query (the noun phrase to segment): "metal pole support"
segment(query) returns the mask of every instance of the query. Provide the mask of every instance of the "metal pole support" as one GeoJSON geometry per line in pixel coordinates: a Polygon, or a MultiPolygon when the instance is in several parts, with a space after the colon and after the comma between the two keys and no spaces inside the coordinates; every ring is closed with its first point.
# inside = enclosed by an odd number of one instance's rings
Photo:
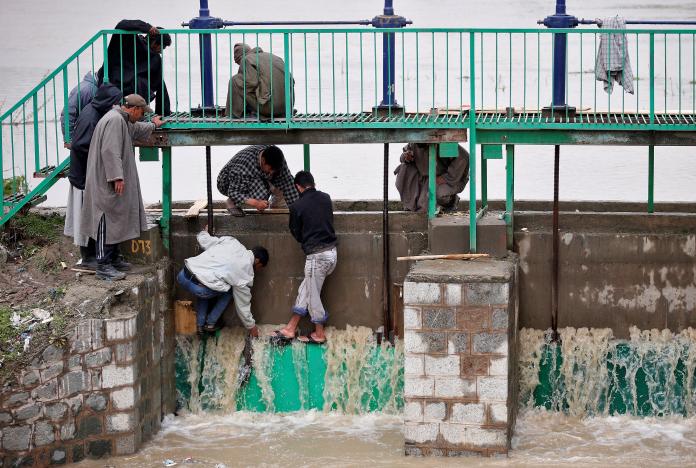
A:
{"type": "Polygon", "coordinates": [[[162,147],[162,214],[160,220],[161,233],[164,247],[168,254],[170,251],[170,229],[172,206],[171,208],[172,198],[172,174],[171,157],[172,151],[171,147],[162,147]]]}
{"type": "Polygon", "coordinates": [[[508,250],[513,250],[514,238],[514,184],[515,162],[514,145],[506,145],[506,218],[507,240],[507,246],[508,250]]]}

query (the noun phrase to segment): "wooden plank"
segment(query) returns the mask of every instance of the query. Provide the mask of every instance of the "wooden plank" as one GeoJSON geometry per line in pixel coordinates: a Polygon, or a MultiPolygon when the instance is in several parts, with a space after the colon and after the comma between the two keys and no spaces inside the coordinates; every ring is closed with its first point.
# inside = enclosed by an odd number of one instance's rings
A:
{"type": "Polygon", "coordinates": [[[477,254],[465,253],[459,254],[430,255],[405,256],[403,257],[397,257],[396,261],[421,260],[435,260],[439,259],[448,260],[467,260],[479,258],[485,258],[489,257],[489,254],[481,253],[477,254]]]}
{"type": "Polygon", "coordinates": [[[199,200],[195,201],[191,207],[187,211],[184,215],[184,218],[194,218],[198,217],[201,210],[207,208],[207,200],[203,199],[204,200],[199,200]]]}
{"type": "Polygon", "coordinates": [[[177,300],[175,303],[175,330],[177,334],[184,335],[192,335],[196,333],[196,314],[192,305],[192,301],[187,301],[177,300]]]}

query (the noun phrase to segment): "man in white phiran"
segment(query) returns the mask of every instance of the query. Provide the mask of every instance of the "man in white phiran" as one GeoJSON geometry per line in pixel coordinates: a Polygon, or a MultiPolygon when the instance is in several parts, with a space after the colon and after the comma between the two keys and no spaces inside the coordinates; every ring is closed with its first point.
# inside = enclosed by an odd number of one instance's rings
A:
{"type": "Polygon", "coordinates": [[[229,236],[216,237],[209,234],[206,229],[197,235],[198,243],[204,251],[199,255],[186,259],[184,266],[177,276],[177,280],[182,287],[196,297],[197,333],[202,334],[215,332],[218,328],[216,323],[233,298],[236,311],[243,325],[251,336],[258,337],[258,331],[251,310],[251,288],[255,274],[268,264],[269,256],[265,247],[256,246],[249,250],[233,237],[229,236]]]}

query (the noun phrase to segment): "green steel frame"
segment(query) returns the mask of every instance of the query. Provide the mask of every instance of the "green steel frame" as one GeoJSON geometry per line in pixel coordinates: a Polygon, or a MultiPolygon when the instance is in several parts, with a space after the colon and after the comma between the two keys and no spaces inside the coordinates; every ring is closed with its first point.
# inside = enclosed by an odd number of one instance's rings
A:
{"type": "MultiPolygon", "coordinates": [[[[654,211],[654,147],[665,145],[696,145],[696,29],[661,30],[519,29],[484,28],[334,29],[288,29],[162,30],[173,36],[172,46],[161,53],[167,82],[170,86],[173,112],[148,144],[163,147],[163,232],[167,246],[171,205],[171,147],[181,145],[244,144],[262,140],[303,144],[305,170],[310,168],[310,144],[331,143],[418,141],[430,143],[430,192],[434,195],[436,143],[468,141],[470,156],[470,246],[476,251],[476,222],[488,205],[488,156],[481,146],[481,210],[477,212],[478,186],[478,145],[504,145],[506,165],[506,220],[511,243],[514,214],[514,145],[550,145],[579,144],[648,146],[648,212],[654,211]],[[284,95],[288,96],[282,116],[259,117],[259,103],[254,116],[228,117],[223,106],[192,113],[193,103],[197,101],[197,42],[201,34],[213,36],[215,102],[224,102],[219,92],[228,89],[227,80],[232,74],[232,43],[247,42],[285,58],[284,95]],[[635,60],[635,96],[598,93],[594,76],[584,77],[583,61],[595,52],[601,34],[623,34],[636,45],[628,47],[635,60]],[[567,67],[568,90],[579,100],[577,114],[563,108],[546,116],[540,109],[550,101],[551,47],[555,34],[568,34],[569,54],[576,61],[567,67]],[[402,107],[376,112],[381,49],[381,34],[394,32],[397,62],[397,95],[402,107]],[[678,93],[667,90],[677,82],[678,93]]],[[[80,59],[95,71],[95,59],[101,54],[106,77],[110,65],[106,52],[110,42],[135,33],[105,29],[96,34],[19,101],[0,116],[0,137],[10,134],[7,140],[0,138],[1,168],[7,198],[3,197],[1,226],[24,205],[50,188],[70,161],[56,132],[61,126],[64,143],[71,141],[68,114],[59,120],[57,101],[67,105],[70,90],[80,82],[80,59]],[[25,194],[18,175],[24,167],[24,181],[31,180],[27,167],[50,176],[25,194]],[[49,140],[55,148],[55,165],[49,165],[49,140]],[[46,109],[53,100],[53,117],[46,109]]],[[[431,195],[428,215],[435,216],[435,197],[431,195]]],[[[272,108],[274,93],[271,84],[270,99],[272,108]]],[[[121,47],[121,58],[130,53],[121,47]]],[[[157,87],[148,81],[148,92],[157,87]]],[[[253,52],[257,65],[260,53],[253,52]]],[[[238,71],[247,74],[246,65],[238,71]]]]}

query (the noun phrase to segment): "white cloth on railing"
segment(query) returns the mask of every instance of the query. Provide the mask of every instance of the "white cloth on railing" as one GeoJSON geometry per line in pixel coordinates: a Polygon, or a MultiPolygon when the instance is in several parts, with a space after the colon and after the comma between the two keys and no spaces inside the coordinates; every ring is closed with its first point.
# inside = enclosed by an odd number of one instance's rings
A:
{"type": "MultiPolygon", "coordinates": [[[[634,94],[633,80],[634,80],[628,48],[628,42],[625,34],[617,33],[605,33],[600,35],[600,43],[596,58],[595,71],[596,80],[604,82],[604,89],[607,93],[611,94],[613,90],[613,82],[615,81],[624,88],[627,93],[634,94]]],[[[625,29],[626,22],[625,19],[617,15],[617,16],[604,19],[601,24],[601,29],[625,29]]]]}

